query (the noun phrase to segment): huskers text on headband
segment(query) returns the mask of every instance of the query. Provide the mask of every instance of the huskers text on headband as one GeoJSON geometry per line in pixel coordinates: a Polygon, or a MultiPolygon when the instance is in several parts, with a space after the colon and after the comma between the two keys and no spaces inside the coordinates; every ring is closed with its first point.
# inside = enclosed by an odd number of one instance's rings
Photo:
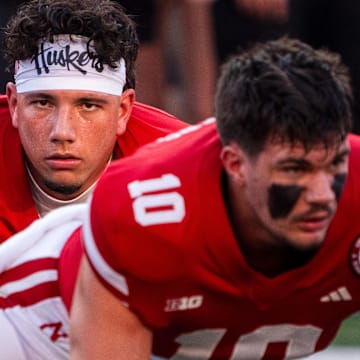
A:
{"type": "Polygon", "coordinates": [[[39,44],[39,52],[31,59],[16,61],[15,79],[16,87],[18,93],[46,90],[81,90],[101,92],[116,95],[121,95],[126,81],[126,68],[124,59],[120,59],[115,69],[101,62],[94,48],[86,37],[75,35],[56,35],[53,42],[44,41],[39,44]]]}

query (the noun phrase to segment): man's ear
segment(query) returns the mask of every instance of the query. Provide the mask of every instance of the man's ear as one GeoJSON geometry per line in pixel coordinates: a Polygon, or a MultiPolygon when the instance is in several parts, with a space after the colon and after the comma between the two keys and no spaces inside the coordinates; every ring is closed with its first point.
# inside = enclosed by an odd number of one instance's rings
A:
{"type": "Polygon", "coordinates": [[[233,143],[224,146],[221,152],[221,159],[225,170],[229,177],[230,178],[237,183],[241,184],[245,184],[245,179],[247,159],[245,152],[235,143],[233,143]]]}
{"type": "Polygon", "coordinates": [[[9,109],[12,121],[12,125],[16,128],[18,127],[17,110],[17,94],[16,85],[13,83],[9,82],[6,86],[6,94],[7,96],[9,109]]]}
{"type": "Polygon", "coordinates": [[[131,115],[133,105],[135,101],[135,91],[132,89],[126,89],[122,94],[120,98],[120,104],[119,109],[118,120],[117,135],[119,136],[123,134],[126,130],[127,124],[129,119],[131,115]]]}

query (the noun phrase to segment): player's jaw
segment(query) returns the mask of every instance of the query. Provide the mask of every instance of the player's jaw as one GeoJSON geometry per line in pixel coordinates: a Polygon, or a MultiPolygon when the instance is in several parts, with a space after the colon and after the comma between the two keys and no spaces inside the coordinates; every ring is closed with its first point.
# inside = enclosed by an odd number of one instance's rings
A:
{"type": "Polygon", "coordinates": [[[61,200],[69,200],[75,198],[87,189],[96,179],[92,180],[91,176],[91,172],[81,159],[72,157],[66,158],[57,158],[54,157],[50,158],[46,158],[41,167],[39,166],[35,172],[35,178],[39,186],[48,194],[61,200]]]}
{"type": "Polygon", "coordinates": [[[63,172],[53,173],[49,176],[45,177],[42,181],[41,187],[43,187],[46,192],[51,195],[62,200],[66,200],[71,199],[77,196],[84,191],[84,182],[77,176],[69,171],[63,172]]]}
{"type": "Polygon", "coordinates": [[[83,184],[79,183],[71,183],[57,182],[49,180],[44,180],[44,184],[48,192],[54,193],[61,196],[68,197],[72,198],[77,196],[78,194],[82,192],[81,190],[83,186],[83,184]]]}
{"type": "Polygon", "coordinates": [[[289,230],[288,240],[293,247],[304,250],[319,247],[323,242],[335,212],[335,208],[328,206],[318,209],[313,209],[305,213],[289,218],[289,230]]]}

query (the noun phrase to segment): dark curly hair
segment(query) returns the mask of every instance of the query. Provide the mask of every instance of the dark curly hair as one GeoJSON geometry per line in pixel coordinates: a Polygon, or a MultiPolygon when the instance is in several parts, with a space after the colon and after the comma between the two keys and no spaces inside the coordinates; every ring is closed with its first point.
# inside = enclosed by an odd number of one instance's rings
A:
{"type": "Polygon", "coordinates": [[[32,58],[38,51],[39,42],[43,40],[53,42],[54,35],[64,34],[81,35],[89,38],[93,43],[100,60],[104,63],[114,68],[122,57],[126,63],[127,78],[125,88],[135,88],[135,65],[139,44],[135,24],[126,14],[123,8],[116,2],[109,0],[30,0],[20,6],[16,14],[9,21],[4,30],[4,45],[5,57],[8,62],[8,71],[13,73],[16,60],[24,60],[32,58]]]}
{"type": "Polygon", "coordinates": [[[317,142],[327,145],[336,141],[341,141],[351,129],[352,121],[352,93],[348,71],[342,63],[338,55],[325,50],[317,50],[298,40],[284,37],[279,39],[256,45],[244,52],[233,56],[223,66],[215,98],[217,125],[223,143],[238,142],[250,155],[256,155],[263,150],[266,141],[274,137],[293,144],[298,140],[308,149],[317,142]]]}

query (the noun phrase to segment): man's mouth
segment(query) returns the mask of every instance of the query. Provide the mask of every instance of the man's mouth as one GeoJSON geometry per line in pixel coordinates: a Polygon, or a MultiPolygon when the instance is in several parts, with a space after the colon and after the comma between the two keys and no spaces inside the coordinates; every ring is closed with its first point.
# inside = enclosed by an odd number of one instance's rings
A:
{"type": "Polygon", "coordinates": [[[53,156],[47,157],[45,161],[50,168],[56,170],[71,170],[75,168],[80,164],[81,160],[80,158],[67,154],[54,154],[53,156]]]}

